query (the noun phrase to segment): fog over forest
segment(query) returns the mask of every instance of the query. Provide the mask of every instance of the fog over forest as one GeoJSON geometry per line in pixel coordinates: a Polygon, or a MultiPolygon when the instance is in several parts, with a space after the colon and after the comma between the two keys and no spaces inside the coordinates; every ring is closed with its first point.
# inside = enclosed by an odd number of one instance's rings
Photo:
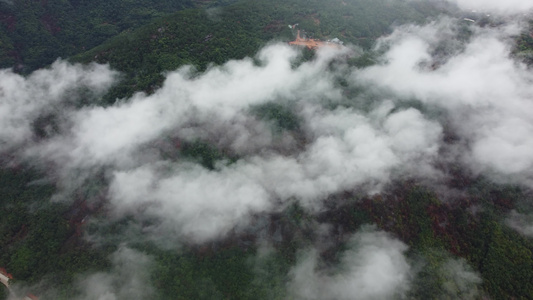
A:
{"type": "MultiPolygon", "coordinates": [[[[184,251],[189,248],[200,249],[237,236],[253,235],[254,258],[251,262],[260,281],[264,259],[276,251],[277,235],[270,230],[266,216],[283,213],[295,204],[308,216],[318,216],[347,201],[345,195],[359,199],[391,194],[391,187],[409,181],[432,191],[442,203],[452,203],[467,193],[450,185],[459,168],[465,177],[484,177],[492,185],[514,185],[530,194],[533,182],[533,72],[513,54],[515,38],[527,29],[533,2],[524,0],[503,1],[451,0],[468,16],[473,12],[491,16],[493,23],[483,26],[452,16],[441,15],[422,24],[405,24],[393,26],[391,33],[378,39],[370,51],[345,42],[345,47],[318,49],[310,60],[303,60],[303,50],[275,40],[267,44],[255,56],[208,67],[204,72],[188,64],[165,74],[164,84],[150,93],[140,92],[109,105],[100,104],[101,99],[124,75],[107,65],[94,63],[84,65],[59,58],[50,66],[23,76],[11,69],[0,70],[0,150],[3,169],[14,169],[29,165],[44,174],[35,184],[51,184],[56,190],[46,202],[74,204],[83,194],[88,205],[103,205],[99,214],[87,217],[83,239],[96,246],[112,243],[116,248],[109,257],[110,267],[104,271],[89,271],[75,276],[76,299],[154,299],[158,289],[148,271],[156,265],[155,256],[135,246],[140,243],[152,244],[160,251],[184,251]],[[186,148],[198,143],[208,144],[214,154],[206,161],[185,155],[186,148]],[[374,64],[364,67],[353,66],[352,61],[372,51],[374,64]],[[121,221],[124,227],[118,236],[105,231],[121,221]],[[286,115],[281,121],[268,115],[270,109],[286,115]]],[[[413,295],[424,261],[408,255],[410,243],[370,222],[353,233],[334,235],[335,226],[311,220],[304,230],[314,238],[297,251],[295,262],[285,274],[284,295],[270,295],[271,299],[397,299],[413,295]],[[342,242],[343,249],[329,262],[322,255],[342,242]]],[[[442,297],[477,299],[486,295],[481,274],[464,258],[446,254],[438,268],[442,297]]],[[[533,237],[533,216],[513,209],[505,215],[505,225],[526,237],[533,237]]],[[[52,281],[44,277],[39,283],[16,282],[13,291],[38,290],[44,300],[60,296],[52,281]]],[[[229,298],[206,288],[206,299],[229,298]]]]}

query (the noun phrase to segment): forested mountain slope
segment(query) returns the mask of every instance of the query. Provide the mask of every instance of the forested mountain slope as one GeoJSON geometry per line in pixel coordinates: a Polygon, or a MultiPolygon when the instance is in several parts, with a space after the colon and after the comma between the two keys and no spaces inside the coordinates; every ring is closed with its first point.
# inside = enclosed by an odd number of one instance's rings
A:
{"type": "Polygon", "coordinates": [[[323,40],[337,38],[348,44],[359,45],[368,50],[378,37],[391,32],[392,26],[410,22],[423,23],[432,17],[452,9],[447,6],[438,10],[432,3],[381,1],[313,1],[240,1],[223,8],[199,9],[188,10],[164,17],[153,23],[137,30],[124,33],[87,52],[75,57],[73,61],[110,63],[113,68],[124,72],[126,79],[107,96],[110,102],[139,90],[151,91],[162,83],[162,72],[172,70],[189,63],[199,70],[204,70],[210,64],[221,64],[231,59],[239,59],[252,55],[268,43],[274,41],[288,42],[296,37],[296,29],[291,30],[287,25],[296,24],[310,36],[323,40]]]}
{"type": "Polygon", "coordinates": [[[45,66],[51,63],[59,57],[65,58],[98,45],[107,39],[125,30],[131,30],[147,23],[156,18],[187,8],[195,7],[197,2],[190,0],[156,1],[87,1],[83,0],[63,1],[53,0],[41,1],[24,0],[20,1],[0,1],[0,43],[2,50],[0,60],[0,67],[14,67],[18,70],[26,73],[45,66]]]}
{"type": "Polygon", "coordinates": [[[530,147],[533,143],[531,71],[525,62],[530,64],[533,41],[524,14],[465,10],[446,1],[336,0],[144,1],[21,1],[1,1],[1,65],[15,69],[0,71],[0,267],[12,274],[11,291],[1,289],[0,299],[32,293],[44,299],[526,299],[533,297],[533,198],[530,147]],[[289,47],[299,29],[309,37],[324,40],[339,38],[346,47],[313,50],[289,47]]]}

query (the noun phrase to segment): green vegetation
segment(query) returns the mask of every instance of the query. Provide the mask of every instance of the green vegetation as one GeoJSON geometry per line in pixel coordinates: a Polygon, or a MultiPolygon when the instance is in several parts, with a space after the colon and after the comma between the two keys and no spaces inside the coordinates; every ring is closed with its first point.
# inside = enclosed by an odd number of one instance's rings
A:
{"type": "MultiPolygon", "coordinates": [[[[384,1],[355,0],[333,3],[316,0],[312,1],[296,0],[290,2],[278,0],[274,1],[261,0],[259,1],[240,1],[222,8],[185,10],[161,18],[136,30],[123,32],[99,46],[73,58],[74,61],[85,62],[95,61],[110,64],[112,68],[122,71],[127,77],[106,96],[106,102],[111,103],[128,96],[139,90],[151,92],[162,84],[164,79],[163,72],[174,70],[185,64],[191,64],[199,71],[205,70],[210,64],[221,64],[229,60],[252,56],[262,47],[272,41],[287,42],[294,39],[296,32],[291,30],[287,25],[297,23],[311,36],[322,39],[339,38],[347,43],[370,47],[379,36],[390,32],[392,23],[399,24],[405,22],[423,22],[430,16],[438,15],[438,10],[431,9],[431,5],[384,1]]],[[[364,58],[358,64],[368,64],[364,58]]]]}
{"type": "Polygon", "coordinates": [[[66,289],[66,296],[76,275],[87,271],[102,269],[108,266],[107,253],[90,248],[88,244],[82,240],[77,231],[81,225],[75,212],[80,209],[65,204],[49,202],[55,187],[48,184],[40,182],[41,177],[39,173],[33,170],[21,168],[17,170],[1,170],[0,175],[0,214],[2,218],[0,225],[0,267],[6,268],[14,277],[17,282],[36,283],[45,278],[56,283],[59,288],[66,289]]]}
{"type": "Polygon", "coordinates": [[[487,186],[483,184],[484,180],[479,180],[477,186],[466,200],[450,203],[441,202],[430,192],[417,187],[411,188],[401,187],[393,192],[398,200],[376,198],[363,201],[359,208],[369,212],[376,224],[381,228],[394,233],[411,246],[411,253],[415,259],[423,257],[426,263],[418,277],[420,281],[415,284],[415,292],[418,296],[427,293],[437,295],[442,293],[440,282],[445,279],[445,274],[440,274],[440,269],[446,258],[453,257],[462,257],[481,275],[483,289],[496,299],[506,299],[514,297],[527,298],[531,296],[533,277],[533,241],[523,237],[503,224],[505,215],[497,203],[505,203],[505,199],[519,199],[526,196],[514,187],[487,186]],[[466,210],[473,205],[479,205],[480,212],[475,214],[466,210]]]}
{"type": "MultiPolygon", "coordinates": [[[[163,82],[162,72],[172,70],[186,64],[191,64],[202,71],[211,64],[221,64],[230,59],[236,59],[254,55],[257,50],[272,40],[287,41],[294,39],[295,33],[286,25],[298,23],[312,37],[326,39],[337,37],[346,42],[360,45],[366,48],[372,45],[375,39],[391,30],[391,24],[400,24],[406,22],[421,22],[439,13],[430,4],[422,3],[359,0],[326,2],[317,0],[309,1],[209,1],[180,0],[168,1],[124,1],[118,0],[74,1],[47,0],[35,4],[29,0],[0,2],[0,67],[14,67],[18,72],[27,73],[51,63],[59,57],[65,58],[80,53],[74,60],[84,62],[94,61],[110,63],[112,67],[125,73],[126,79],[107,96],[107,101],[112,102],[141,90],[151,92],[163,82]]],[[[364,59],[360,63],[365,64],[364,59]]]]}
{"type": "Polygon", "coordinates": [[[252,113],[261,119],[272,122],[274,126],[274,131],[287,130],[297,130],[300,125],[300,121],[297,115],[286,105],[280,104],[281,103],[267,102],[269,103],[262,104],[252,108],[252,113]]]}
{"type": "Polygon", "coordinates": [[[158,299],[286,299],[285,286],[290,265],[286,260],[277,253],[265,254],[256,259],[257,253],[253,250],[245,250],[231,247],[226,249],[220,249],[215,252],[211,249],[202,250],[206,253],[194,253],[178,254],[171,252],[159,251],[155,254],[156,266],[152,271],[152,279],[158,291],[158,299]]]}
{"type": "Polygon", "coordinates": [[[107,1],[101,0],[90,1],[82,0],[63,1],[59,0],[50,0],[37,2],[28,0],[18,1],[0,1],[0,47],[1,51],[0,64],[2,68],[15,66],[18,71],[27,72],[48,65],[59,57],[66,58],[74,54],[82,52],[98,45],[107,39],[123,31],[138,27],[166,14],[194,6],[194,1],[190,0],[159,1],[153,0],[135,0],[131,1],[111,0],[107,1]]]}
{"type": "MultiPolygon", "coordinates": [[[[284,299],[288,272],[296,262],[296,253],[312,244],[315,238],[310,229],[321,223],[342,227],[344,234],[355,233],[363,224],[374,223],[381,229],[391,232],[410,245],[409,255],[413,261],[424,261],[411,290],[414,295],[441,295],[448,298],[468,292],[448,271],[450,258],[465,269],[467,262],[482,278],[480,296],[484,293],[496,298],[528,298],[533,287],[533,241],[523,237],[503,224],[502,205],[507,205],[509,198],[524,202],[527,197],[520,189],[512,187],[488,186],[480,179],[468,197],[461,201],[448,203],[442,202],[432,193],[417,185],[401,184],[391,191],[395,199],[379,196],[351,201],[345,205],[315,216],[307,214],[296,202],[281,213],[269,216],[269,224],[283,230],[280,237],[271,236],[273,248],[264,253],[253,243],[254,237],[246,234],[232,236],[227,239],[200,246],[187,246],[180,250],[161,250],[147,241],[132,246],[153,258],[154,264],[149,272],[157,292],[156,299],[284,299]],[[467,210],[473,205],[479,205],[481,212],[477,213],[467,210]]],[[[109,233],[98,232],[108,240],[98,248],[92,247],[79,236],[80,216],[84,215],[84,204],[78,203],[73,206],[48,202],[54,187],[39,181],[41,177],[38,172],[22,168],[18,170],[4,170],[0,175],[0,192],[2,220],[0,230],[1,253],[0,264],[11,272],[18,282],[36,283],[43,279],[53,281],[63,300],[78,294],[72,285],[77,275],[85,272],[110,270],[109,256],[121,240],[112,238],[126,235],[136,220],[129,218],[99,228],[109,233]]],[[[188,146],[192,156],[197,156],[207,167],[220,157],[215,150],[199,141],[188,146]]],[[[335,265],[346,246],[341,243],[321,255],[330,263],[335,265]]],[[[148,220],[142,220],[140,226],[149,226],[148,220]]],[[[334,229],[333,234],[341,234],[334,229]]]]}
{"type": "MultiPolygon", "coordinates": [[[[108,212],[86,207],[87,194],[74,195],[71,203],[53,203],[49,200],[56,191],[55,187],[41,180],[43,176],[37,170],[21,167],[0,169],[0,267],[5,267],[20,283],[35,284],[43,280],[54,282],[61,299],[71,299],[78,294],[73,285],[78,275],[111,270],[110,256],[134,225],[141,242],[130,246],[154,258],[149,277],[156,289],[155,299],[285,299],[289,270],[296,264],[296,253],[317,241],[311,229],[321,224],[331,224],[334,237],[341,241],[320,255],[333,266],[346,248],[341,239],[366,224],[376,224],[378,228],[390,232],[410,246],[409,258],[424,261],[414,282],[412,294],[424,298],[440,295],[451,298],[463,292],[457,283],[448,290],[441,290],[442,283],[451,278],[443,270],[450,259],[468,263],[482,278],[481,291],[495,299],[530,298],[533,290],[533,241],[504,226],[504,219],[511,209],[529,210],[527,196],[520,188],[509,186],[495,186],[483,179],[475,180],[464,189],[464,198],[446,203],[432,192],[410,182],[400,182],[385,193],[367,199],[348,190],[342,197],[353,200],[321,213],[310,215],[296,202],[280,212],[268,214],[264,232],[272,247],[265,251],[254,244],[257,232],[233,232],[224,239],[200,246],[186,245],[179,249],[162,250],[149,241],[143,240],[143,226],[148,227],[154,220],[137,220],[131,217],[105,222],[108,212]],[[107,239],[105,244],[97,246],[83,240],[81,232],[97,233],[107,239]],[[82,223],[86,214],[101,221],[97,227],[82,223]]],[[[286,25],[298,23],[308,36],[323,39],[336,38],[369,49],[377,37],[390,32],[391,25],[406,22],[422,22],[439,13],[427,2],[372,0],[325,1],[321,0],[195,1],[50,0],[38,2],[22,1],[0,1],[0,65],[25,73],[48,64],[59,56],[70,57],[72,61],[109,63],[111,67],[123,72],[123,79],[104,99],[108,105],[137,91],[152,92],[162,84],[165,72],[190,64],[201,72],[212,65],[253,55],[270,41],[286,42],[293,39],[295,33],[286,25]]],[[[231,162],[237,159],[203,140],[178,142],[160,156],[173,160],[186,159],[214,171],[218,162],[231,162]]],[[[254,116],[272,124],[274,132],[299,130],[301,123],[290,104],[271,102],[249,108],[254,116]]],[[[529,34],[519,36],[515,53],[531,64],[533,40],[529,34]]],[[[352,66],[365,67],[375,63],[376,54],[368,52],[349,61],[352,66]]],[[[34,124],[36,135],[45,137],[41,124],[54,124],[53,116],[45,116],[34,124]]],[[[99,183],[89,182],[85,188],[95,194],[102,193],[99,183]]],[[[303,50],[302,60],[312,57],[313,51],[303,50]]],[[[370,102],[361,103],[358,108],[370,110],[370,102]]],[[[353,89],[353,97],[363,91],[353,89]]],[[[0,300],[8,297],[2,290],[0,300]]]]}

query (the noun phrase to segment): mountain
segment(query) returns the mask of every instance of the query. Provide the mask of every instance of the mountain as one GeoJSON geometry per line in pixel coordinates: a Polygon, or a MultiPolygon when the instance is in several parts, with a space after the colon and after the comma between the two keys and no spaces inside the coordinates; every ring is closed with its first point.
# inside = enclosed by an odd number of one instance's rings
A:
{"type": "Polygon", "coordinates": [[[0,263],[0,271],[11,274],[10,290],[2,289],[1,300],[32,293],[44,299],[527,299],[533,295],[532,182],[530,146],[532,141],[530,53],[533,47],[527,2],[511,8],[504,4],[476,7],[475,1],[331,0],[145,1],[20,1],[0,1],[0,64],[8,69],[0,71],[0,263]],[[312,49],[288,45],[296,38],[338,42],[331,47],[312,49]]]}
{"type": "Polygon", "coordinates": [[[209,64],[221,64],[231,59],[241,59],[248,56],[252,56],[262,47],[273,40],[287,42],[295,38],[296,32],[287,26],[296,23],[311,36],[322,39],[338,38],[345,42],[369,48],[377,38],[391,31],[391,25],[409,22],[421,22],[443,11],[427,3],[399,3],[388,1],[327,1],[256,1],[250,2],[242,1],[220,8],[186,10],[164,17],[153,23],[135,31],[127,32],[113,38],[99,46],[75,57],[73,61],[88,62],[110,63],[112,67],[125,73],[127,78],[108,95],[108,101],[130,95],[136,90],[152,91],[161,85],[163,79],[162,72],[173,70],[182,65],[191,64],[200,71],[205,70],[209,64]]]}
{"type": "Polygon", "coordinates": [[[0,1],[0,21],[2,25],[0,29],[0,39],[2,43],[3,55],[0,61],[2,67],[14,67],[19,71],[27,73],[50,64],[59,57],[65,58],[98,45],[107,39],[125,30],[131,30],[147,23],[156,18],[169,13],[196,6],[195,2],[186,0],[166,1],[86,1],[80,0],[70,1],[47,0],[43,1],[0,1]]]}

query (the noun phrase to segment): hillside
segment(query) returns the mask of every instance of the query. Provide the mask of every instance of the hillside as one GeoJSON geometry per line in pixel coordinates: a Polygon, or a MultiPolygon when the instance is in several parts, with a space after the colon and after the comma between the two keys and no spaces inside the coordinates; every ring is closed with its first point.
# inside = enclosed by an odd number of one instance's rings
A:
{"type": "MultiPolygon", "coordinates": [[[[100,44],[107,39],[125,30],[129,30],[142,26],[159,17],[184,9],[207,4],[189,0],[157,1],[86,1],[82,0],[62,1],[55,0],[41,1],[4,1],[0,2],[0,43],[2,50],[2,57],[0,57],[0,67],[15,67],[19,72],[27,73],[50,64],[59,57],[66,58],[74,54],[85,51],[100,44]]],[[[215,1],[211,1],[210,5],[216,5],[215,1]]]]}
{"type": "Polygon", "coordinates": [[[115,69],[122,71],[127,77],[107,97],[108,102],[127,96],[138,90],[150,92],[161,85],[163,79],[162,72],[172,70],[189,63],[202,72],[210,64],[221,64],[231,59],[241,59],[247,56],[252,56],[262,47],[272,41],[289,41],[295,38],[296,32],[287,26],[298,23],[311,36],[323,39],[338,38],[347,43],[369,48],[379,36],[390,32],[392,24],[399,24],[407,22],[424,22],[428,18],[442,12],[427,4],[397,4],[385,1],[335,1],[331,2],[315,1],[256,1],[250,2],[243,1],[218,9],[214,8],[207,10],[200,9],[183,11],[163,18],[138,30],[122,34],[91,50],[75,57],[73,61],[108,63],[115,69]]]}
{"type": "Polygon", "coordinates": [[[531,61],[533,46],[530,21],[504,10],[474,12],[444,1],[341,0],[135,1],[29,1],[0,2],[1,65],[15,69],[0,71],[0,267],[13,275],[10,292],[2,289],[0,300],[32,293],[43,299],[526,299],[533,297],[533,159],[528,150],[533,144],[531,61]],[[312,49],[287,45],[297,37],[294,24],[309,37],[319,40],[340,39],[344,47],[312,49]]]}

